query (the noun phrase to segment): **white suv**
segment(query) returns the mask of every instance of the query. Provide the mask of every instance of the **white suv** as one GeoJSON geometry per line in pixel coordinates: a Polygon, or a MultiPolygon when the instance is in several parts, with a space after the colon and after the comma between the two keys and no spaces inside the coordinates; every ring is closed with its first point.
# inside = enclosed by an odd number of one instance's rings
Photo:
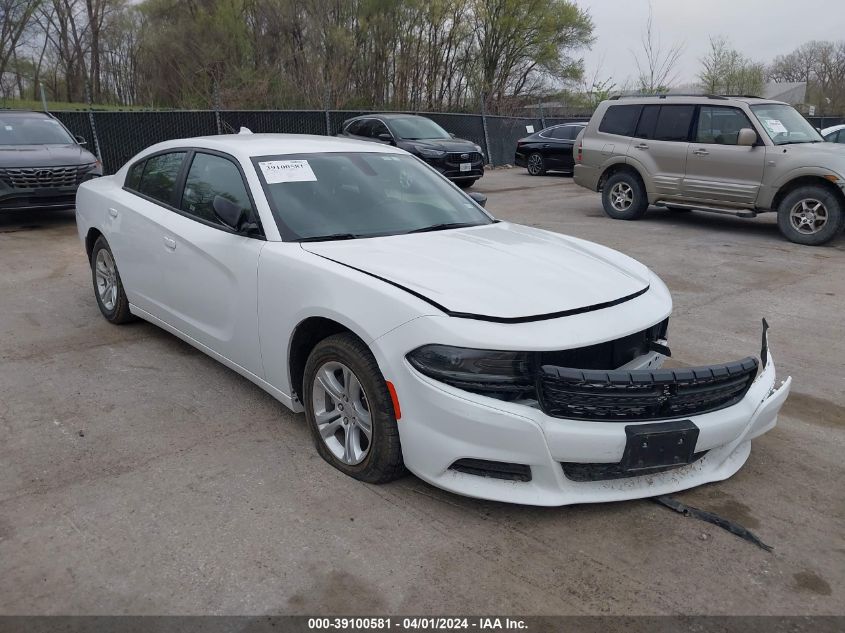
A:
{"type": "Polygon", "coordinates": [[[761,212],[777,211],[779,229],[787,239],[800,244],[821,245],[836,237],[845,224],[845,145],[826,143],[814,127],[788,104],[751,97],[661,95],[608,100],[600,104],[575,147],[575,183],[602,193],[604,210],[612,219],[639,220],[651,203],[677,211],[700,210],[752,218],[761,212]]]}

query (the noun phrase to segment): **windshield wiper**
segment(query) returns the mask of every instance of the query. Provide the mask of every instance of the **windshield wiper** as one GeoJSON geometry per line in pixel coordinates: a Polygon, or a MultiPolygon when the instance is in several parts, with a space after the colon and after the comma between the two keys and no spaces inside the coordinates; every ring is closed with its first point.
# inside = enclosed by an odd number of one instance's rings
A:
{"type": "Polygon", "coordinates": [[[325,241],[346,240],[359,238],[361,236],[351,233],[337,233],[328,235],[307,237],[296,240],[299,242],[314,242],[325,241]]]}
{"type": "Polygon", "coordinates": [[[440,223],[408,231],[408,233],[419,233],[443,230],[455,228],[460,228],[474,226],[480,226],[478,223],[456,222],[450,223],[440,223]]]}

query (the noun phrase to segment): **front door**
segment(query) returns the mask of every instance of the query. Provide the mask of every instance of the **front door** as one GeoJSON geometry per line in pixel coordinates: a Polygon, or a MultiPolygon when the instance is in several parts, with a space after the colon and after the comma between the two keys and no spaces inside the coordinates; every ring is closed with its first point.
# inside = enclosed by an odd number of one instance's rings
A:
{"type": "Polygon", "coordinates": [[[177,196],[177,207],[163,219],[160,238],[165,254],[163,261],[165,321],[185,334],[256,375],[263,376],[259,345],[257,314],[257,278],[259,255],[265,243],[262,239],[236,233],[221,223],[213,212],[213,199],[219,195],[248,210],[252,217],[257,217],[240,171],[232,159],[221,155],[197,151],[191,155],[183,192],[177,196]]]}
{"type": "Polygon", "coordinates": [[[643,107],[635,134],[628,148],[628,157],[632,164],[639,165],[640,173],[647,174],[646,185],[651,200],[680,199],[687,160],[688,140],[695,109],[695,105],[681,104],[679,105],[647,105],[643,107]]]}
{"type": "Polygon", "coordinates": [[[762,180],[765,162],[765,147],[761,144],[751,147],[737,145],[739,130],[743,128],[755,129],[743,111],[736,107],[706,105],[700,107],[693,140],[689,146],[683,190],[684,196],[687,200],[741,207],[754,207],[762,180]]]}

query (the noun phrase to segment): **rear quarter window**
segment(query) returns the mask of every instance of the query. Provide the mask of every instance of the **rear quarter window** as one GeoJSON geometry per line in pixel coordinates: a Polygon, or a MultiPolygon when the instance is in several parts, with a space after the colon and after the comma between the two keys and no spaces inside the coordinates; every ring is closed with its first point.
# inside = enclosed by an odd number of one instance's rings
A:
{"type": "Polygon", "coordinates": [[[134,190],[138,190],[138,189],[145,164],[145,161],[139,161],[130,167],[124,185],[128,188],[134,190]]]}
{"type": "Polygon", "coordinates": [[[641,105],[613,105],[608,108],[603,117],[599,126],[599,132],[626,136],[633,136],[635,129],[642,107],[641,105]]]}

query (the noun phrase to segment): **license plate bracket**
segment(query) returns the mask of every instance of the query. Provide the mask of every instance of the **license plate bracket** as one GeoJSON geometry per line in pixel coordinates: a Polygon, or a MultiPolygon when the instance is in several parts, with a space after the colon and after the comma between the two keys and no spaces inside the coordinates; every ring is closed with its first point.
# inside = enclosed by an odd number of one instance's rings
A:
{"type": "Polygon", "coordinates": [[[626,444],[621,465],[628,472],[634,473],[688,464],[692,462],[700,429],[690,420],[675,421],[625,426],[626,444]]]}
{"type": "Polygon", "coordinates": [[[460,163],[460,167],[459,168],[461,172],[467,172],[471,171],[472,166],[471,163],[467,162],[465,163],[460,163]]]}

